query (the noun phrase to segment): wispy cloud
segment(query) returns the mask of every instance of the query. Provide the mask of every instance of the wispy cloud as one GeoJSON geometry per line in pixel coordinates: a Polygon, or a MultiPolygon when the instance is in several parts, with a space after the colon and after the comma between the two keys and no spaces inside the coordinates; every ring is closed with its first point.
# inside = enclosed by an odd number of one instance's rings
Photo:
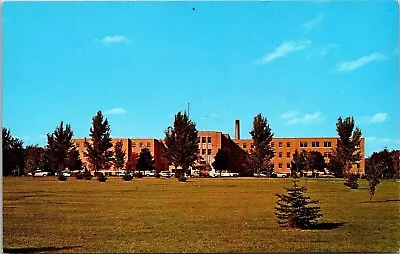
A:
{"type": "Polygon", "coordinates": [[[287,112],[281,115],[280,117],[283,119],[291,119],[295,117],[299,112],[297,111],[289,111],[291,112],[287,112]]]}
{"type": "Polygon", "coordinates": [[[103,113],[106,115],[112,115],[121,114],[125,114],[126,112],[126,110],[122,108],[115,108],[108,110],[103,113]]]}
{"type": "Polygon", "coordinates": [[[374,115],[370,116],[364,116],[361,121],[361,122],[369,124],[385,122],[386,121],[388,117],[388,113],[383,113],[379,112],[374,115]]]}
{"type": "Polygon", "coordinates": [[[320,120],[322,116],[323,115],[319,112],[315,112],[317,113],[308,114],[304,114],[306,115],[300,117],[296,117],[291,119],[287,122],[288,125],[297,124],[309,124],[314,123],[320,120]]]}
{"type": "Polygon", "coordinates": [[[316,56],[323,57],[330,51],[334,49],[339,47],[339,45],[337,44],[331,43],[324,46],[316,48],[313,52],[308,55],[308,57],[316,56]]]}
{"type": "Polygon", "coordinates": [[[300,51],[304,49],[311,44],[311,40],[304,40],[300,41],[288,41],[283,43],[272,52],[261,58],[257,60],[256,61],[257,64],[266,64],[275,60],[282,57],[286,56],[291,53],[298,51],[300,51]]]}
{"type": "Polygon", "coordinates": [[[377,143],[375,144],[380,144],[384,143],[385,144],[400,144],[400,139],[393,139],[387,138],[371,137],[365,137],[366,141],[366,142],[377,143]]]}
{"type": "Polygon", "coordinates": [[[302,27],[307,30],[311,30],[312,29],[323,21],[324,17],[324,14],[322,13],[320,14],[313,19],[308,21],[303,22],[302,27]]]}
{"type": "Polygon", "coordinates": [[[355,70],[365,65],[374,61],[386,60],[386,56],[380,53],[376,52],[366,56],[364,56],[352,61],[345,61],[340,63],[337,69],[340,72],[346,72],[355,70]]]}
{"type": "Polygon", "coordinates": [[[43,134],[40,134],[39,137],[41,139],[47,139],[47,135],[43,134]]]}
{"type": "Polygon", "coordinates": [[[129,42],[128,38],[122,35],[115,35],[113,36],[105,36],[104,38],[100,39],[100,42],[107,45],[121,43],[127,43],[129,42]]]}

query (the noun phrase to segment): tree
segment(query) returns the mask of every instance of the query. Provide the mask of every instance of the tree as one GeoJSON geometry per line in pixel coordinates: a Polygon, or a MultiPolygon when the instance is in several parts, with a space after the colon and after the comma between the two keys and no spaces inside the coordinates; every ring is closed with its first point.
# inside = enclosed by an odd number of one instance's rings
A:
{"type": "Polygon", "coordinates": [[[294,154],[293,155],[293,160],[291,163],[291,172],[292,176],[297,176],[297,172],[298,174],[299,172],[301,177],[306,169],[307,163],[306,159],[307,157],[307,151],[303,150],[299,153],[297,149],[296,149],[294,154]]]}
{"type": "Polygon", "coordinates": [[[123,144],[121,140],[120,140],[116,142],[114,148],[114,158],[115,158],[114,162],[115,168],[119,169],[123,168],[125,161],[126,152],[121,148],[123,148],[123,144]]]}
{"type": "Polygon", "coordinates": [[[173,127],[169,126],[165,132],[165,136],[164,141],[165,145],[165,149],[163,149],[163,154],[164,158],[168,160],[170,164],[174,165],[177,177],[181,178],[184,177],[184,174],[195,161],[197,157],[198,141],[198,132],[196,128],[196,124],[189,119],[185,111],[183,115],[180,111],[175,116],[173,127]],[[176,169],[179,167],[183,168],[180,170],[176,169]]]}
{"type": "Polygon", "coordinates": [[[107,118],[103,121],[103,116],[101,111],[98,111],[96,115],[92,119],[92,127],[90,128],[90,132],[91,142],[87,141],[85,137],[84,145],[86,149],[84,153],[96,175],[99,170],[110,167],[111,163],[114,159],[113,156],[113,152],[109,149],[113,147],[112,142],[110,135],[110,127],[107,118]]]}
{"type": "Polygon", "coordinates": [[[392,150],[391,153],[391,155],[393,163],[393,169],[395,177],[395,178],[399,179],[400,177],[400,150],[392,150]]]}
{"type": "Polygon", "coordinates": [[[326,165],[324,157],[319,151],[310,151],[308,154],[307,161],[307,165],[309,169],[311,169],[315,174],[315,171],[322,172],[324,172],[326,165]]]}
{"type": "Polygon", "coordinates": [[[59,125],[52,134],[47,134],[47,138],[48,142],[46,147],[47,149],[47,155],[51,166],[53,170],[55,170],[60,174],[67,166],[67,162],[68,156],[72,149],[76,149],[72,140],[73,134],[70,124],[66,124],[65,128],[64,130],[63,121],[59,125]]]}
{"type": "Polygon", "coordinates": [[[46,162],[45,149],[36,145],[30,145],[26,147],[25,152],[26,153],[25,158],[25,168],[27,172],[31,172],[31,173],[38,169],[43,170],[44,170],[46,166],[46,162]]]}
{"type": "Polygon", "coordinates": [[[82,169],[83,164],[81,160],[79,155],[79,151],[76,149],[71,149],[68,154],[67,160],[66,161],[66,165],[70,171],[81,171],[82,169]]]}
{"type": "Polygon", "coordinates": [[[250,132],[254,144],[254,148],[251,152],[251,160],[254,168],[259,177],[262,170],[267,170],[267,176],[270,177],[271,173],[271,160],[274,156],[274,152],[271,146],[272,139],[274,134],[272,133],[266,118],[262,117],[261,113],[254,117],[253,124],[253,128],[250,132]]]}
{"type": "Polygon", "coordinates": [[[222,176],[222,170],[226,170],[229,164],[229,159],[228,155],[226,151],[222,149],[218,149],[218,150],[214,159],[215,159],[212,165],[215,169],[215,170],[220,171],[220,176],[222,176]]]}
{"type": "Polygon", "coordinates": [[[362,133],[360,129],[356,127],[354,130],[355,124],[353,117],[347,117],[343,122],[340,116],[336,125],[336,129],[339,137],[336,149],[336,154],[338,158],[344,166],[344,176],[348,177],[347,176],[350,172],[353,164],[361,160],[361,152],[359,148],[361,140],[362,133]]]}
{"type": "Polygon", "coordinates": [[[319,206],[315,206],[319,203],[317,200],[310,200],[310,197],[304,196],[304,194],[308,189],[305,187],[299,187],[297,184],[297,180],[293,179],[293,188],[285,188],[288,194],[275,194],[279,199],[277,202],[277,206],[275,206],[275,215],[277,216],[279,225],[285,228],[298,228],[305,229],[310,227],[315,224],[316,220],[322,216],[322,214],[319,206]]]}
{"type": "Polygon", "coordinates": [[[344,176],[344,166],[342,162],[338,157],[336,154],[336,150],[333,150],[331,155],[330,156],[329,162],[327,165],[327,167],[328,171],[333,173],[335,177],[339,178],[343,178],[344,176]]]}
{"type": "Polygon", "coordinates": [[[143,148],[140,153],[139,158],[136,165],[137,170],[142,171],[152,171],[154,168],[154,161],[150,151],[148,148],[143,148]]]}
{"type": "Polygon", "coordinates": [[[2,153],[3,163],[2,167],[3,172],[3,176],[14,175],[21,175],[25,165],[25,151],[23,147],[23,141],[13,137],[9,129],[2,127],[2,153]]]}
{"type": "Polygon", "coordinates": [[[138,161],[139,155],[137,153],[133,152],[132,152],[130,157],[129,155],[128,161],[126,163],[125,168],[127,172],[132,172],[136,171],[136,166],[138,161]]]}

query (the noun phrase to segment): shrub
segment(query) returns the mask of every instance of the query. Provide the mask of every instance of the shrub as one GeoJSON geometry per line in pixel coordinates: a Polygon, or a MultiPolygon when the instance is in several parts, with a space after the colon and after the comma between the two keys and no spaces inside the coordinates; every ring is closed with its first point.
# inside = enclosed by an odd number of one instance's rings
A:
{"type": "Polygon", "coordinates": [[[134,177],[130,174],[124,174],[122,177],[123,180],[126,181],[131,181],[133,178],[134,177]]]}
{"type": "Polygon", "coordinates": [[[97,176],[97,180],[100,182],[106,182],[107,181],[107,177],[102,173],[98,173],[97,176]]]}
{"type": "Polygon", "coordinates": [[[155,174],[155,178],[160,178],[161,176],[158,172],[155,174]]]}
{"type": "Polygon", "coordinates": [[[275,215],[277,216],[279,225],[283,228],[298,228],[305,229],[310,227],[315,224],[316,220],[322,216],[322,214],[319,206],[315,205],[319,203],[317,200],[310,200],[310,197],[304,196],[304,194],[308,189],[305,187],[299,187],[297,184],[297,180],[293,179],[293,188],[285,188],[288,194],[275,194],[279,199],[275,208],[275,215]],[[308,206],[313,204],[315,206],[308,206]]]}
{"type": "Polygon", "coordinates": [[[66,175],[65,177],[62,173],[60,174],[58,174],[57,179],[60,181],[66,181],[67,179],[66,175]]]}
{"type": "Polygon", "coordinates": [[[187,180],[187,178],[185,177],[180,177],[178,181],[182,182],[186,182],[187,180]]]}
{"type": "Polygon", "coordinates": [[[356,174],[352,173],[350,174],[349,174],[345,183],[343,184],[346,186],[347,186],[352,189],[358,189],[358,184],[359,174],[356,174]]]}
{"type": "Polygon", "coordinates": [[[141,172],[137,172],[134,174],[136,178],[143,178],[143,174],[141,172]]]}

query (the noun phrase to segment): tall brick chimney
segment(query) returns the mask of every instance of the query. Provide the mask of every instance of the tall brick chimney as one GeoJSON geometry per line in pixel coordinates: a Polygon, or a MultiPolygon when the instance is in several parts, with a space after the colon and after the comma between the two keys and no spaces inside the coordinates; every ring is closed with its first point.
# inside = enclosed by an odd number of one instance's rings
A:
{"type": "Polygon", "coordinates": [[[239,140],[240,138],[240,120],[235,120],[235,139],[239,140]]]}

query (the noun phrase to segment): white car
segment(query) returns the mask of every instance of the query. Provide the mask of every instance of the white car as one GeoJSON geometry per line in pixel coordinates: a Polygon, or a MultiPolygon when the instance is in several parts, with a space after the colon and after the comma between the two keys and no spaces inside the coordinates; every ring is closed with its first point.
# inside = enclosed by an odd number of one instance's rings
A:
{"type": "MultiPolygon", "coordinates": [[[[63,170],[62,175],[66,177],[70,177],[72,175],[68,172],[64,171],[63,170]]],[[[55,176],[59,175],[57,174],[59,173],[55,173],[55,176]]],[[[36,174],[35,175],[36,177],[36,174]]]]}
{"type": "MultiPolygon", "coordinates": [[[[45,176],[52,174],[49,172],[38,170],[37,170],[34,172],[34,176],[40,176],[38,177],[45,176]]],[[[28,176],[32,176],[32,172],[30,172],[29,171],[28,176]]]]}
{"type": "Polygon", "coordinates": [[[287,176],[287,174],[280,173],[276,173],[277,178],[286,178],[287,176]]]}
{"type": "Polygon", "coordinates": [[[151,177],[150,176],[154,177],[155,176],[155,172],[153,171],[145,171],[145,174],[143,174],[147,177],[151,177]]]}

